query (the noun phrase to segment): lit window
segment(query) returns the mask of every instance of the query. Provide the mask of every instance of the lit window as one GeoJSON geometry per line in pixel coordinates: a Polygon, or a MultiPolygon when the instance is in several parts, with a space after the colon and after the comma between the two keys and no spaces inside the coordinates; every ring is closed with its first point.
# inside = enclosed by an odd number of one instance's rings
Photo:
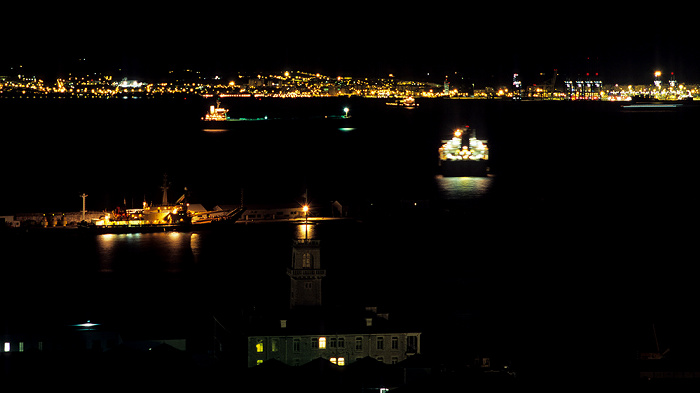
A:
{"type": "Polygon", "coordinates": [[[345,361],[344,357],[340,357],[336,358],[337,357],[333,357],[329,359],[331,363],[335,364],[339,366],[343,366],[345,365],[345,361]]]}
{"type": "Polygon", "coordinates": [[[321,349],[325,349],[326,347],[326,338],[324,337],[320,337],[318,340],[318,347],[321,349]]]}
{"type": "Polygon", "coordinates": [[[10,347],[11,349],[10,342],[5,342],[4,345],[4,352],[10,352],[10,347]]]}
{"type": "Polygon", "coordinates": [[[264,351],[263,340],[258,340],[257,344],[256,345],[256,352],[260,353],[264,351]]]}
{"type": "Polygon", "coordinates": [[[256,365],[260,365],[264,362],[263,361],[262,359],[258,359],[256,362],[256,365]]]}

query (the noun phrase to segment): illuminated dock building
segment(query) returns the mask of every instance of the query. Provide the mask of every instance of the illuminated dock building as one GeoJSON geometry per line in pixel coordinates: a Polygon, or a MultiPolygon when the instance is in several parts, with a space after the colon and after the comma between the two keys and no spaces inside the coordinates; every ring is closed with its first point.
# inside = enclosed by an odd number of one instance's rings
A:
{"type": "Polygon", "coordinates": [[[597,100],[601,99],[601,96],[603,85],[602,81],[598,77],[597,72],[594,79],[587,74],[585,78],[575,79],[577,80],[569,79],[565,80],[565,88],[566,98],[569,100],[597,100]]]}

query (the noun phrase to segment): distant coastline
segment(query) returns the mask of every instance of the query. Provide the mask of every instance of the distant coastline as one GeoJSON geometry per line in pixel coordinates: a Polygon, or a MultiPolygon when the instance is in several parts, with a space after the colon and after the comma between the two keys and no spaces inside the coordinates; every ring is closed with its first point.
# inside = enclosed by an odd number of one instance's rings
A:
{"type": "Polygon", "coordinates": [[[287,71],[278,74],[256,75],[239,75],[227,78],[216,76],[203,76],[198,73],[156,81],[130,79],[97,73],[46,81],[36,76],[19,75],[7,76],[0,75],[0,98],[20,99],[29,98],[86,98],[113,99],[196,96],[206,98],[260,98],[359,97],[385,99],[418,98],[485,99],[524,100],[581,100],[626,101],[636,98],[663,100],[681,100],[700,99],[700,85],[675,80],[672,73],[669,80],[655,72],[645,83],[632,85],[600,80],[598,76],[564,76],[555,71],[522,82],[517,74],[513,74],[513,82],[508,84],[495,82],[491,85],[477,86],[460,78],[446,76],[442,82],[397,79],[391,74],[383,78],[330,76],[300,71],[287,71]]]}

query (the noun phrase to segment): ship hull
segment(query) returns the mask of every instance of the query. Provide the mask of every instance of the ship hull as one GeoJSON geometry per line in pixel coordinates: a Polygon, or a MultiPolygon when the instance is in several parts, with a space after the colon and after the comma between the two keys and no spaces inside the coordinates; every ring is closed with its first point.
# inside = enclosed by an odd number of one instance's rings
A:
{"type": "Polygon", "coordinates": [[[78,229],[100,234],[118,234],[141,233],[153,233],[177,231],[186,231],[191,230],[191,225],[184,224],[182,225],[156,225],[134,226],[118,226],[114,225],[108,226],[92,226],[82,227],[78,229]]]}
{"type": "Polygon", "coordinates": [[[448,177],[486,177],[489,173],[488,161],[484,160],[454,160],[456,161],[447,160],[445,161],[440,161],[440,166],[439,171],[441,175],[448,177]]]}

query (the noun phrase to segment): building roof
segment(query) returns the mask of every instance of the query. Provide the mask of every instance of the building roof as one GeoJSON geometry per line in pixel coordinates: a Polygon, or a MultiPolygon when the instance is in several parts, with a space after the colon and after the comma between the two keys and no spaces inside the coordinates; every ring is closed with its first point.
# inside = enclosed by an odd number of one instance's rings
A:
{"type": "Polygon", "coordinates": [[[194,203],[192,203],[188,205],[188,210],[194,212],[205,212],[207,211],[202,204],[194,203]]]}
{"type": "Polygon", "coordinates": [[[324,307],[309,307],[307,308],[297,308],[276,315],[256,316],[251,318],[246,330],[248,336],[299,335],[324,335],[402,333],[415,333],[419,331],[404,324],[391,320],[387,314],[376,313],[376,309],[368,308],[324,307]]]}

